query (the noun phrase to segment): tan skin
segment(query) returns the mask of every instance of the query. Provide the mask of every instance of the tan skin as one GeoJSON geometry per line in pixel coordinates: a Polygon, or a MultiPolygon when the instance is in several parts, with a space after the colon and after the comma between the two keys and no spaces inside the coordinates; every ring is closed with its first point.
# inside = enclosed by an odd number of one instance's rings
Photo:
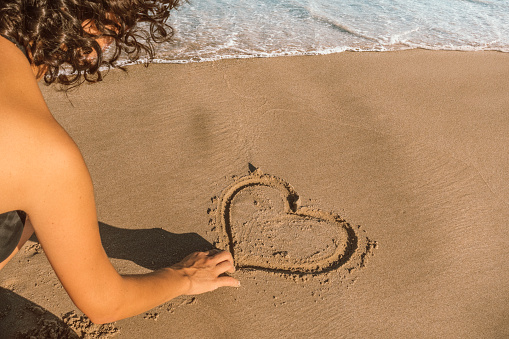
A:
{"type": "Polygon", "coordinates": [[[21,209],[29,215],[20,244],[12,255],[0,264],[0,270],[15,255],[34,231],[59,279],[75,305],[95,323],[107,323],[139,314],[181,295],[192,295],[211,291],[224,286],[239,286],[239,281],[225,274],[234,272],[234,264],[230,253],[217,250],[193,253],[177,265],[141,275],[120,275],[111,264],[101,244],[91,178],[78,147],[50,113],[37,84],[37,69],[31,65],[23,54],[14,44],[0,36],[0,127],[0,153],[5,161],[0,161],[0,213],[21,209]]]}

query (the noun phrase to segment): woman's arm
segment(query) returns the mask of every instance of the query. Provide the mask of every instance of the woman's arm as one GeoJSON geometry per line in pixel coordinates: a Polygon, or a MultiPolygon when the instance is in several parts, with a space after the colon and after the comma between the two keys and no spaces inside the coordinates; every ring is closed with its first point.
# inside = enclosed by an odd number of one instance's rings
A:
{"type": "MultiPolygon", "coordinates": [[[[39,171],[29,180],[28,196],[33,198],[27,200],[27,210],[38,238],[54,270],[75,304],[95,322],[100,323],[109,322],[138,314],[180,295],[206,292],[221,286],[237,286],[237,281],[230,277],[219,277],[223,272],[233,272],[233,262],[229,253],[223,252],[211,257],[201,253],[190,258],[183,264],[144,275],[128,276],[120,276],[110,263],[101,244],[97,220],[91,180],[82,158],[73,142],[63,135],[43,146],[45,150],[33,156],[33,166],[40,164],[39,171]]],[[[38,145],[44,144],[41,140],[38,145]]]]}
{"type": "MultiPolygon", "coordinates": [[[[0,120],[10,127],[0,137],[0,154],[11,160],[9,164],[0,164],[0,185],[10,199],[0,199],[0,210],[3,202],[6,210],[20,209],[27,212],[40,242],[55,272],[74,303],[95,323],[109,322],[138,314],[182,294],[196,294],[212,290],[222,286],[238,286],[238,280],[221,274],[234,271],[232,258],[228,252],[194,254],[185,259],[181,264],[144,275],[120,276],[111,264],[101,244],[97,219],[91,178],[78,148],[68,135],[52,117],[42,98],[29,64],[12,50],[0,53],[0,120]],[[13,74],[9,69],[17,70],[13,74]],[[5,67],[7,61],[10,67],[5,67]]],[[[0,40],[0,51],[4,48],[0,40]]]]}

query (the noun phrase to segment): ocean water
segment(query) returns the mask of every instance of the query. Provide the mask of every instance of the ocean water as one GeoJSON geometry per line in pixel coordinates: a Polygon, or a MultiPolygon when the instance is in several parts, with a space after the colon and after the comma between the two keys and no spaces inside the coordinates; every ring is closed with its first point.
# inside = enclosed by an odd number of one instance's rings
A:
{"type": "Polygon", "coordinates": [[[255,1],[237,0],[192,0],[173,13],[169,23],[177,30],[172,42],[159,45],[155,62],[182,62],[214,60],[228,58],[263,57],[286,55],[324,54],[346,51],[387,51],[418,48],[441,50],[492,50],[509,52],[509,0],[279,0],[259,0],[255,1]]]}

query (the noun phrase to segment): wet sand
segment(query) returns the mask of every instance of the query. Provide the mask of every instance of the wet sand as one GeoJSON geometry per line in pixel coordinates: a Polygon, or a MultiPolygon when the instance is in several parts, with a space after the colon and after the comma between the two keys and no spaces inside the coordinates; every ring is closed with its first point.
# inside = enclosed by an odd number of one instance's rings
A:
{"type": "Polygon", "coordinates": [[[217,247],[233,250],[239,270],[234,274],[243,284],[239,289],[223,289],[193,297],[181,297],[141,315],[101,327],[89,324],[68,298],[36,242],[30,242],[0,274],[0,333],[46,333],[70,330],[89,337],[114,336],[121,338],[296,338],[504,338],[509,336],[509,205],[509,54],[490,52],[452,52],[415,50],[402,52],[350,53],[316,56],[249,59],[179,65],[132,66],[127,74],[111,70],[103,82],[63,94],[41,85],[51,111],[76,141],[86,160],[94,182],[103,244],[114,265],[123,273],[144,272],[177,262],[191,251],[217,247]]]}

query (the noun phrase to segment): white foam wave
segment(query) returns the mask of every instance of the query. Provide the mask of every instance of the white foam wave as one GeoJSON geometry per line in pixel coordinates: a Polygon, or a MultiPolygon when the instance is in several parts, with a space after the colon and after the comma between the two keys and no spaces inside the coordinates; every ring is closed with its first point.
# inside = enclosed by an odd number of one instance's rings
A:
{"type": "Polygon", "coordinates": [[[152,60],[140,59],[135,62],[122,62],[121,65],[126,66],[149,63],[164,64],[181,64],[207,62],[211,62],[229,59],[267,58],[290,56],[301,56],[326,55],[347,52],[388,52],[418,49],[452,51],[492,51],[496,52],[509,53],[509,48],[477,48],[470,46],[442,46],[438,47],[413,44],[406,45],[374,48],[373,49],[352,47],[353,48],[343,47],[339,47],[313,51],[304,51],[274,52],[270,53],[266,52],[260,52],[249,54],[219,54],[208,57],[195,57],[187,59],[178,59],[156,58],[152,60]]]}

